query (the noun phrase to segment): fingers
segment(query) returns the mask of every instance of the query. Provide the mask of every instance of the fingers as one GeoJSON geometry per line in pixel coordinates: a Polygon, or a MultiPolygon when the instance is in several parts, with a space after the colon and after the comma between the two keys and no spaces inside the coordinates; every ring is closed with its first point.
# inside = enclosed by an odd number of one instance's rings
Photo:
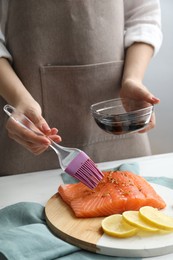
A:
{"type": "Polygon", "coordinates": [[[142,82],[136,80],[130,79],[123,84],[120,92],[120,96],[126,98],[126,97],[128,98],[140,100],[143,100],[150,103],[154,105],[154,104],[158,104],[160,101],[160,99],[154,96],[142,83],[142,82]]]}
{"type": "Polygon", "coordinates": [[[61,141],[61,137],[58,134],[58,130],[55,128],[50,128],[46,121],[42,116],[42,111],[40,105],[34,100],[32,99],[28,101],[30,102],[22,103],[24,102],[19,102],[16,106],[16,110],[20,112],[21,114],[21,119],[20,116],[18,121],[23,120],[22,122],[23,124],[37,132],[41,131],[44,135],[38,135],[31,131],[21,126],[17,123],[14,120],[10,119],[7,121],[6,128],[8,132],[9,137],[24,147],[31,152],[37,155],[43,152],[48,148],[51,143],[52,142],[48,139],[50,138],[57,143],[61,141]],[[24,121],[22,114],[29,118],[34,125],[30,125],[28,120],[24,121]]]}
{"type": "MultiPolygon", "coordinates": [[[[143,100],[143,101],[151,104],[154,105],[158,104],[160,101],[160,99],[154,96],[140,81],[132,80],[130,79],[123,84],[120,92],[120,96],[124,98],[128,98],[138,100],[143,100]]],[[[143,130],[137,132],[140,133],[144,133],[154,128],[156,124],[155,114],[153,113],[151,117],[151,119],[149,123],[143,130]]]]}
{"type": "Polygon", "coordinates": [[[58,143],[62,141],[61,137],[58,135],[58,129],[56,128],[51,128],[51,129],[45,132],[45,135],[54,141],[58,143]]]}
{"type": "Polygon", "coordinates": [[[153,104],[151,105],[158,104],[160,101],[160,99],[156,97],[150,92],[149,91],[146,87],[142,86],[144,87],[138,89],[137,95],[139,96],[139,99],[143,100],[142,99],[149,103],[153,104]]]}
{"type": "MultiPolygon", "coordinates": [[[[14,120],[10,119],[7,122],[6,126],[8,133],[9,137],[24,147],[28,150],[36,155],[38,155],[42,153],[49,147],[50,143],[51,143],[49,139],[44,136],[39,136],[27,129],[26,129],[15,122],[14,120]]],[[[52,128],[54,129],[50,130],[49,137],[56,142],[60,142],[61,141],[61,137],[57,135],[58,130],[56,128],[52,128]]]]}
{"type": "Polygon", "coordinates": [[[39,154],[42,151],[46,150],[50,143],[50,142],[47,138],[43,136],[39,136],[19,125],[14,121],[11,119],[10,118],[7,122],[6,127],[7,128],[9,137],[16,141],[18,143],[25,147],[26,149],[35,154],[39,154]]]}
{"type": "Polygon", "coordinates": [[[53,140],[53,141],[57,142],[61,142],[62,140],[60,136],[58,134],[58,129],[56,128],[50,128],[47,123],[44,119],[45,118],[41,118],[38,124],[35,125],[42,131],[40,132],[42,132],[47,136],[53,140]]]}
{"type": "Polygon", "coordinates": [[[156,123],[156,121],[155,114],[153,113],[150,120],[149,124],[142,130],[137,133],[144,133],[149,131],[155,127],[156,123]]]}

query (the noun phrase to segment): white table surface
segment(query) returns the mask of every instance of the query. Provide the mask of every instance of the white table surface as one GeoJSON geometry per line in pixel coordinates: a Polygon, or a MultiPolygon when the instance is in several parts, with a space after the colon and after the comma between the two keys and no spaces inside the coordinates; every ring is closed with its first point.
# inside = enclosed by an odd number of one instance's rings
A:
{"type": "MultiPolygon", "coordinates": [[[[59,185],[62,181],[60,175],[62,171],[61,169],[56,169],[58,170],[54,170],[35,172],[24,174],[0,177],[0,208],[19,202],[25,201],[36,202],[45,205],[51,196],[56,193],[59,185]]],[[[115,167],[125,162],[126,163],[138,162],[140,169],[140,176],[163,176],[173,178],[173,153],[169,153],[167,154],[155,155],[151,156],[117,161],[101,163],[97,164],[100,170],[102,170],[115,167]]],[[[173,254],[162,256],[161,257],[147,258],[148,260],[151,259],[162,260],[160,259],[169,260],[173,260],[173,254]]]]}

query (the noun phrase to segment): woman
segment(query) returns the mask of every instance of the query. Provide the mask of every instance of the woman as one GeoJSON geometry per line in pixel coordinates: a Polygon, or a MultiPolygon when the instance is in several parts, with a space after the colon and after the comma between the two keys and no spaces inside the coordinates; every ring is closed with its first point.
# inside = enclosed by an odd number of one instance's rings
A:
{"type": "MultiPolygon", "coordinates": [[[[62,146],[75,147],[82,149],[96,162],[106,161],[147,155],[151,154],[149,142],[146,133],[135,134],[128,136],[116,136],[105,133],[97,127],[90,114],[90,105],[97,102],[118,96],[129,97],[145,100],[156,105],[159,101],[142,83],[145,71],[152,56],[157,53],[161,45],[162,37],[160,26],[160,6],[158,0],[84,0],[62,0],[58,1],[54,0],[26,1],[21,0],[5,1],[1,0],[1,30],[2,28],[0,55],[0,94],[2,98],[0,102],[0,116],[1,142],[0,175],[6,175],[22,173],[33,171],[58,168],[58,159],[56,154],[48,148],[50,141],[45,137],[39,137],[8,120],[6,125],[6,118],[2,110],[5,103],[11,104],[26,115],[46,134],[50,135],[56,142],[60,142],[62,137],[62,146]],[[8,138],[5,125],[11,138],[8,138]],[[33,155],[32,153],[41,155],[38,157],[33,155]]],[[[155,124],[154,115],[149,126],[145,131],[151,129],[155,124]]]]}

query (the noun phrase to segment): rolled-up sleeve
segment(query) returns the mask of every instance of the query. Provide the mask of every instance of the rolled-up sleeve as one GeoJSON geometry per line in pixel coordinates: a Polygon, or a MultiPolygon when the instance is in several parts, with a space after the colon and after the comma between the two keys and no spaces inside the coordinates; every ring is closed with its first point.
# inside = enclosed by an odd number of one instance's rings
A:
{"type": "Polygon", "coordinates": [[[154,48],[154,54],[155,56],[158,52],[161,46],[163,38],[161,27],[161,15],[160,2],[157,0],[124,0],[125,22],[125,46],[126,48],[133,44],[135,42],[143,42],[152,45],[154,48]]]}
{"type": "Polygon", "coordinates": [[[1,30],[0,32],[0,58],[3,58],[1,57],[5,58],[9,59],[8,60],[12,62],[12,57],[8,50],[7,49],[5,45],[5,41],[3,40],[3,36],[1,30]]]}
{"type": "Polygon", "coordinates": [[[9,52],[6,47],[4,33],[5,29],[6,21],[8,6],[8,0],[2,1],[4,0],[0,0],[0,58],[2,57],[6,58],[11,61],[12,61],[12,57],[10,53],[9,52]]]}

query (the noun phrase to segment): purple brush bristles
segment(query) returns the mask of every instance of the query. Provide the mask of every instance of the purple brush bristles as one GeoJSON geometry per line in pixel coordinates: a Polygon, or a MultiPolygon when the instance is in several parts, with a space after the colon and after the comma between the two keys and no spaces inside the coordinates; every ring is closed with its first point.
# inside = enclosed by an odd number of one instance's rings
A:
{"type": "Polygon", "coordinates": [[[77,179],[83,183],[91,189],[93,189],[96,187],[103,177],[103,173],[97,168],[95,164],[85,153],[81,151],[73,160],[68,166],[65,170],[65,172],[77,179]]]}

